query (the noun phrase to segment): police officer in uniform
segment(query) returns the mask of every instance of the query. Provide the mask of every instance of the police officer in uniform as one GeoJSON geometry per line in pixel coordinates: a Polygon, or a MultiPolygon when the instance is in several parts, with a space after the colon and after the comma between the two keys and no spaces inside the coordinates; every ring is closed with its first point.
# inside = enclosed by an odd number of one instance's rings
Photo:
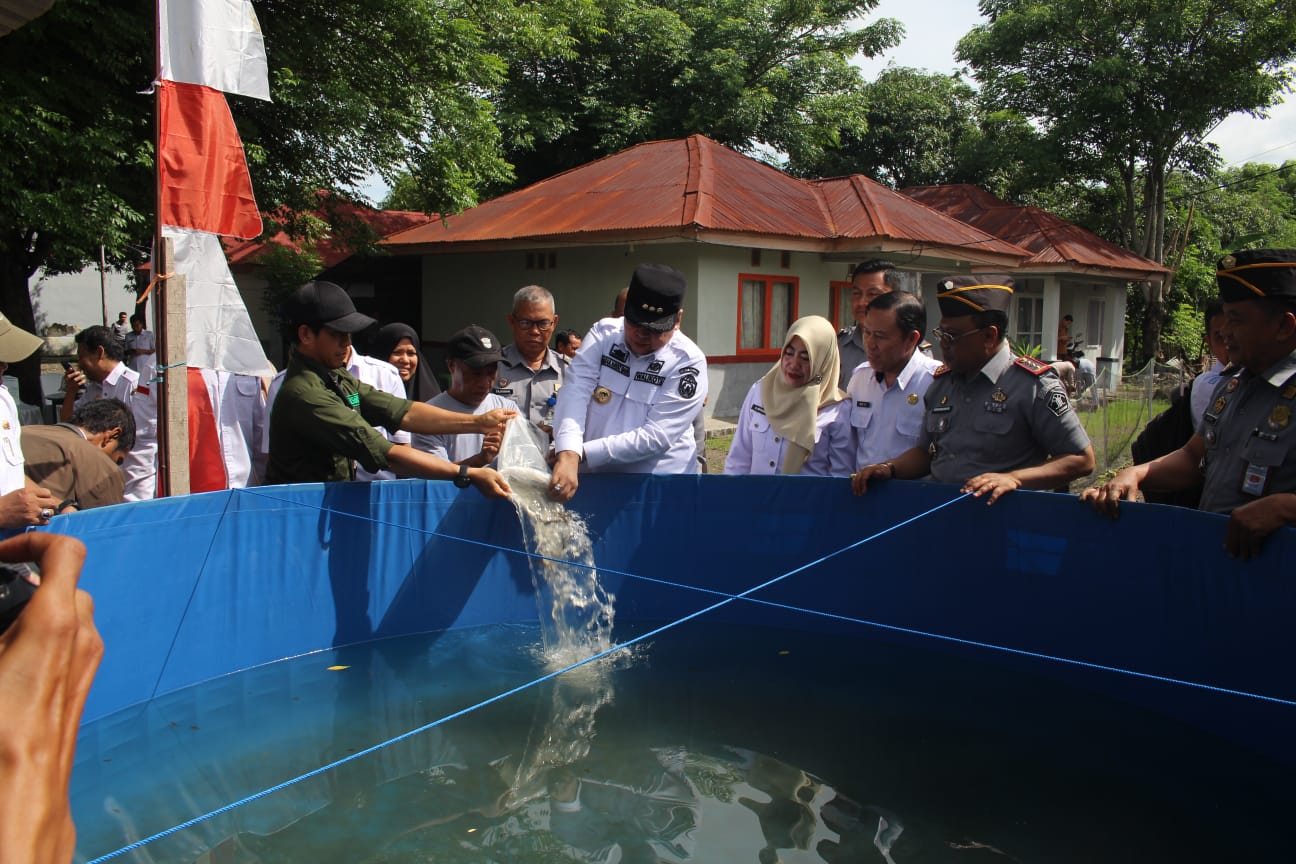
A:
{"type": "Polygon", "coordinates": [[[561,502],[569,501],[576,492],[579,471],[645,473],[697,473],[698,467],[693,425],[706,400],[708,385],[706,359],[698,346],[678,329],[687,285],[683,274],[665,265],[643,264],[636,269],[629,286],[623,318],[606,318],[593,325],[567,372],[555,415],[555,461],[550,483],[550,497],[561,502]]]}
{"type": "Polygon", "coordinates": [[[924,425],[916,446],[892,460],[860,468],[853,482],[857,492],[863,493],[871,480],[892,478],[915,479],[929,473],[935,481],[961,484],[962,490],[991,503],[1016,488],[1054,489],[1092,472],[1095,462],[1092,446],[1054,370],[1047,364],[1031,358],[1012,356],[1005,334],[1012,291],[1011,277],[949,276],[939,281],[940,327],[931,333],[941,346],[944,364],[933,373],[933,379],[924,396],[924,425]]]}
{"type": "Polygon", "coordinates": [[[864,322],[868,304],[874,299],[888,292],[903,290],[895,265],[889,261],[873,259],[859,263],[853,268],[851,278],[850,303],[854,324],[837,332],[840,360],[840,376],[839,385],[842,390],[847,390],[854,369],[867,360],[867,353],[863,339],[864,322]]]}
{"type": "Polygon", "coordinates": [[[351,347],[351,335],[377,323],[357,311],[347,293],[335,283],[316,281],[300,286],[287,305],[285,316],[292,325],[293,346],[284,380],[270,412],[268,484],[355,480],[357,461],[372,473],[390,467],[403,476],[453,480],[458,488],[474,485],[489,497],[506,497],[511,491],[504,479],[490,467],[460,466],[405,445],[392,443],[375,426],[417,433],[491,433],[517,413],[502,408],[479,415],[460,414],[388,394],[358,380],[344,369],[351,347]]]}
{"type": "Polygon", "coordinates": [[[1199,509],[1231,515],[1225,534],[1225,546],[1232,555],[1245,559],[1258,554],[1265,538],[1279,527],[1296,523],[1296,434],[1292,430],[1293,411],[1296,407],[1296,249],[1262,249],[1236,252],[1219,260],[1217,278],[1225,316],[1223,335],[1234,372],[1219,380],[1195,433],[1183,447],[1150,462],[1127,468],[1103,486],[1085,491],[1081,497],[1100,511],[1116,517],[1120,500],[1134,500],[1141,488],[1173,492],[1203,482],[1199,509]]]}

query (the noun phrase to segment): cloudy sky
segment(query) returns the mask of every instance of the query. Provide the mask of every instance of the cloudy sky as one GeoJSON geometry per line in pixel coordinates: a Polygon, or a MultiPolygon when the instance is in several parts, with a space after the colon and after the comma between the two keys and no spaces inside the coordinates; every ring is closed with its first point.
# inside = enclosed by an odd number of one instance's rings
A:
{"type": "MultiPolygon", "coordinates": [[[[954,72],[957,66],[954,56],[956,44],[965,33],[981,22],[974,0],[882,0],[869,18],[888,17],[897,19],[905,25],[906,35],[900,46],[876,58],[859,62],[866,78],[870,80],[890,63],[942,72],[954,72]]],[[[1279,164],[1286,159],[1296,159],[1296,95],[1291,95],[1287,102],[1273,109],[1267,119],[1254,119],[1240,114],[1229,118],[1209,136],[1209,140],[1218,145],[1226,165],[1239,165],[1251,161],[1279,164]]]]}

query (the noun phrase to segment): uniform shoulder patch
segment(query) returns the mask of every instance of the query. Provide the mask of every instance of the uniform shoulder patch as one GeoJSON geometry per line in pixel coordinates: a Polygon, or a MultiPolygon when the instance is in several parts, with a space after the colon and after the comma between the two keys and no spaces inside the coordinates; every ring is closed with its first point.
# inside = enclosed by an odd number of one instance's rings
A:
{"type": "Polygon", "coordinates": [[[1056,389],[1049,393],[1046,404],[1049,410],[1056,416],[1060,417],[1071,410],[1071,406],[1064,390],[1060,389],[1056,389]]]}
{"type": "Polygon", "coordinates": [[[1053,367],[1046,363],[1032,357],[1020,356],[1013,357],[1013,364],[1036,376],[1040,376],[1048,372],[1053,371],[1053,367]]]}
{"type": "Polygon", "coordinates": [[[845,327],[839,330],[837,334],[839,338],[849,336],[851,333],[851,328],[845,327]]]}
{"type": "Polygon", "coordinates": [[[949,367],[944,364],[941,364],[932,371],[932,377],[935,378],[948,374],[950,371],[949,367]]]}

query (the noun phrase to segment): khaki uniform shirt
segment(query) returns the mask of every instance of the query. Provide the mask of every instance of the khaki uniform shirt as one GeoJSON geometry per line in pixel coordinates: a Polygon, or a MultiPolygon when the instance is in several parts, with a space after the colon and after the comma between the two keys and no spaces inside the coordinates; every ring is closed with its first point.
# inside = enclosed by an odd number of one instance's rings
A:
{"type": "Polygon", "coordinates": [[[373,473],[387,467],[387,454],[394,445],[375,426],[397,430],[413,402],[398,398],[358,381],[343,369],[330,369],[294,350],[271,411],[267,483],[324,482],[355,479],[356,461],[373,473]]]}
{"type": "Polygon", "coordinates": [[[850,380],[856,368],[867,360],[867,354],[862,341],[859,325],[853,323],[850,327],[840,330],[837,337],[839,350],[840,364],[839,387],[844,391],[848,389],[850,380]]]}
{"type": "Polygon", "coordinates": [[[977,372],[965,376],[938,369],[924,395],[925,410],[924,425],[916,446],[927,447],[932,454],[930,474],[938,482],[961,483],[982,473],[1007,472],[1044,463],[1049,457],[1080,454],[1091,444],[1057,376],[1047,364],[1014,358],[1006,344],[977,372]],[[1020,362],[1038,370],[1029,372],[1020,362]]]}
{"type": "Polygon", "coordinates": [[[23,428],[21,436],[27,475],[34,483],[48,489],[59,501],[75,501],[78,508],[82,510],[123,503],[124,475],[120,467],[105,451],[88,441],[80,429],[72,424],[61,423],[56,425],[36,425],[23,428]]]}
{"type": "Polygon", "coordinates": [[[1296,491],[1296,436],[1293,432],[1292,413],[1296,406],[1296,356],[1296,351],[1258,376],[1244,369],[1224,378],[1217,386],[1198,428],[1205,444],[1204,486],[1199,508],[1205,511],[1225,513],[1265,495],[1296,491]]]}
{"type": "Polygon", "coordinates": [[[564,375],[569,367],[566,359],[551,349],[547,349],[540,369],[532,370],[514,345],[510,344],[502,349],[503,362],[499,363],[497,377],[492,392],[517,404],[522,414],[532,423],[538,426],[552,426],[557,394],[563,382],[564,375]]]}

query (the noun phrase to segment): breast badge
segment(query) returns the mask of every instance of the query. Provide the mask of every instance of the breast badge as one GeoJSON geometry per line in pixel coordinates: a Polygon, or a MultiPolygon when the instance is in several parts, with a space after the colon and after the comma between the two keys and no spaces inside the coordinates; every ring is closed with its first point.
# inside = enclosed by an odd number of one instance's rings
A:
{"type": "Polygon", "coordinates": [[[916,405],[919,400],[918,394],[911,394],[907,397],[907,401],[909,405],[916,405]]]}
{"type": "Polygon", "coordinates": [[[599,386],[593,391],[593,398],[595,402],[601,405],[606,404],[612,399],[612,393],[607,387],[599,386]]]}

